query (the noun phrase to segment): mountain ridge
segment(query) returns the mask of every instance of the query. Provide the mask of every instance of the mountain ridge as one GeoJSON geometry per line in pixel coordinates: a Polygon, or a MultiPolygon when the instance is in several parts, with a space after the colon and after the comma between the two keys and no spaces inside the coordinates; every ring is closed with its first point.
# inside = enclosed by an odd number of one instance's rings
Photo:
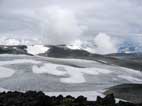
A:
{"type": "MultiPolygon", "coordinates": [[[[128,59],[127,57],[132,55],[132,57],[138,59],[134,56],[136,55],[133,56],[133,54],[126,54],[122,53],[123,57],[119,58],[118,57],[117,55],[121,55],[121,53],[117,54],[102,55],[88,52],[88,51],[77,49],[72,49],[68,48],[64,45],[59,45],[55,46],[51,45],[44,45],[38,46],[32,45],[34,46],[18,45],[13,45],[9,46],[5,45],[6,46],[2,45],[0,47],[0,54],[14,54],[25,55],[36,56],[36,55],[45,57],[62,58],[73,58],[80,59],[91,60],[99,62],[106,64],[111,64],[120,66],[128,68],[131,68],[137,70],[142,70],[142,65],[141,67],[142,61],[140,60],[133,61],[135,60],[133,59],[128,59]],[[29,46],[31,51],[29,52],[28,50],[29,46]],[[35,50],[39,50],[35,52],[34,50],[35,50]],[[33,50],[31,50],[32,48],[33,50]],[[32,53],[30,52],[32,51],[32,53]],[[41,53],[42,52],[44,53],[41,53]]],[[[139,59],[141,56],[140,54],[139,59]]]]}

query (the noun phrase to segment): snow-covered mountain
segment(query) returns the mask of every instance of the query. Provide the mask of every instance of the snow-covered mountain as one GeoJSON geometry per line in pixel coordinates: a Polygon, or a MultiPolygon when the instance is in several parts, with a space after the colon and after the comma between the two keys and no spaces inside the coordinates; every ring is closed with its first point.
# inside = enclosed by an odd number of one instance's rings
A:
{"type": "MultiPolygon", "coordinates": [[[[40,90],[48,94],[55,95],[60,94],[67,95],[65,94],[79,96],[80,94],[88,97],[88,99],[93,100],[99,95],[104,96],[103,92],[108,88],[119,84],[128,83],[137,83],[142,84],[142,72],[141,74],[142,66],[142,60],[134,59],[136,56],[124,53],[105,55],[97,54],[89,52],[81,48],[72,48],[71,46],[63,45],[1,45],[0,48],[0,89],[5,90],[16,90],[20,91],[33,90],[40,90]],[[128,59],[132,57],[133,59],[128,59]]],[[[128,96],[125,100],[129,100],[128,96]]],[[[133,95],[130,91],[130,96],[133,95]]],[[[140,57],[142,57],[142,55],[137,55],[140,57]]]]}
{"type": "Polygon", "coordinates": [[[48,57],[57,58],[72,59],[76,58],[77,59],[91,60],[106,64],[114,64],[118,66],[121,66],[138,70],[142,70],[142,65],[141,67],[142,62],[139,58],[138,60],[137,57],[140,58],[142,57],[141,55],[126,54],[124,55],[123,53],[119,53],[107,55],[103,55],[92,53],[89,52],[81,49],[71,49],[69,48],[65,45],[55,45],[57,46],[49,45],[15,45],[11,46],[1,45],[0,48],[0,54],[5,54],[20,55],[37,56],[48,57]],[[133,61],[136,60],[138,61],[133,61]],[[131,59],[132,58],[134,59],[131,59]]]}
{"type": "Polygon", "coordinates": [[[38,44],[42,44],[40,40],[36,39],[23,39],[25,38],[21,39],[15,38],[5,37],[1,37],[0,40],[0,45],[29,45],[38,44]]]}
{"type": "MultiPolygon", "coordinates": [[[[111,43],[109,45],[109,37],[108,39],[107,36],[102,34],[100,38],[98,37],[95,38],[95,40],[75,40],[74,42],[67,44],[63,44],[65,48],[68,48],[72,50],[84,50],[90,53],[103,54],[120,53],[142,53],[142,43],[140,41],[131,39],[127,39],[125,40],[115,47],[115,46],[113,47],[111,43]],[[105,39],[106,37],[108,40],[102,40],[102,36],[106,36],[103,38],[105,39]]],[[[0,40],[0,45],[7,46],[5,45],[9,46],[13,45],[11,46],[23,45],[27,46],[28,53],[29,52],[34,54],[43,53],[44,50],[45,52],[47,48],[47,44],[45,49],[43,42],[37,39],[32,40],[30,39],[21,39],[23,40],[19,39],[13,38],[2,37],[0,40]],[[34,52],[36,53],[33,53],[34,52]]]]}
{"type": "MultiPolygon", "coordinates": [[[[6,40],[4,41],[8,43],[4,43],[2,43],[7,45],[1,45],[0,48],[0,54],[13,54],[26,55],[39,56],[46,57],[61,58],[65,58],[69,59],[73,58],[89,60],[97,61],[102,63],[113,64],[120,66],[121,66],[138,70],[142,70],[142,65],[141,67],[142,61],[140,60],[142,57],[141,53],[137,53],[137,51],[141,52],[139,48],[142,48],[140,44],[142,43],[138,42],[133,44],[132,41],[130,42],[126,40],[126,41],[121,44],[119,49],[119,53],[116,53],[108,55],[101,54],[96,52],[98,49],[98,44],[96,44],[92,41],[89,40],[85,41],[81,41],[79,40],[71,44],[65,45],[52,45],[34,44],[30,44],[33,41],[27,40],[23,40],[23,41],[15,39],[4,39],[6,40]],[[138,45],[137,49],[133,49],[138,45]],[[127,46],[130,49],[126,50],[127,46]],[[9,44],[7,41],[11,42],[9,44]],[[30,43],[26,43],[26,42],[30,42],[30,43]],[[23,44],[25,45],[22,45],[23,44]],[[132,46],[133,45],[135,46],[132,46]],[[124,51],[125,50],[127,51],[124,51]]],[[[108,43],[109,45],[110,47],[110,45],[107,41],[106,45],[108,43]]],[[[103,49],[104,47],[100,48],[103,49]]],[[[110,49],[105,49],[108,50],[110,49]]]]}
{"type": "Polygon", "coordinates": [[[96,53],[96,47],[97,47],[93,41],[91,40],[84,41],[78,40],[75,41],[71,44],[66,45],[67,47],[68,48],[73,50],[77,49],[81,50],[85,50],[91,53],[96,53]]]}
{"type": "MultiPolygon", "coordinates": [[[[74,50],[78,49],[79,50],[84,50],[91,53],[103,54],[116,53],[117,51],[117,47],[116,49],[115,45],[111,39],[111,37],[106,34],[102,33],[98,34],[94,39],[87,39],[83,40],[79,39],[66,44],[62,44],[65,46],[70,49],[74,50]]],[[[31,39],[33,40],[29,39],[16,39],[12,38],[2,37],[0,40],[0,45],[25,45],[29,46],[34,45],[49,45],[48,42],[44,43],[38,39],[31,39]]],[[[55,43],[54,45],[56,45],[55,43]]]]}

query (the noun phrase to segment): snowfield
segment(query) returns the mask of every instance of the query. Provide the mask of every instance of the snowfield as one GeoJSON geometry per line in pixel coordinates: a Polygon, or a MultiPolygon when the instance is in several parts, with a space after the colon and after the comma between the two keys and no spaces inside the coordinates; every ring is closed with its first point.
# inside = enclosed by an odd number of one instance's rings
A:
{"type": "Polygon", "coordinates": [[[6,78],[11,76],[16,72],[13,70],[8,68],[2,67],[0,67],[0,78],[6,78]]]}
{"type": "Polygon", "coordinates": [[[82,83],[86,82],[85,77],[84,79],[84,74],[92,75],[107,74],[111,73],[111,71],[109,70],[98,68],[80,68],[68,66],[55,64],[47,63],[49,64],[46,64],[40,67],[36,66],[33,66],[33,72],[39,74],[43,74],[45,73],[58,76],[66,76],[66,75],[69,77],[65,78],[61,78],[60,81],[64,83],[82,83]]]}
{"type": "Polygon", "coordinates": [[[36,55],[42,53],[43,53],[49,50],[49,48],[44,46],[45,45],[33,45],[31,46],[27,46],[27,52],[30,54],[36,55]]]}
{"type": "Polygon", "coordinates": [[[88,97],[88,99],[93,99],[97,96],[100,95],[104,96],[103,95],[101,91],[107,90],[106,89],[115,85],[126,83],[142,83],[142,73],[139,71],[113,65],[108,65],[104,63],[95,61],[76,59],[61,59],[45,57],[45,58],[39,56],[11,55],[0,55],[0,85],[1,91],[6,89],[11,90],[25,91],[30,90],[40,90],[45,92],[49,95],[57,95],[59,94],[76,96],[83,95],[88,97]]]}

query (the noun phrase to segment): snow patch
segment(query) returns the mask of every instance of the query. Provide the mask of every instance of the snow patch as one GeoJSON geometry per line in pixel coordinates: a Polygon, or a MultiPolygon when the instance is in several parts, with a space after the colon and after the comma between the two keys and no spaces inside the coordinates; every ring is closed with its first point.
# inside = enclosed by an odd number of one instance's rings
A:
{"type": "Polygon", "coordinates": [[[45,65],[40,67],[36,66],[32,66],[34,67],[32,68],[34,73],[38,74],[45,73],[52,74],[50,75],[62,76],[66,74],[66,72],[58,70],[57,70],[55,65],[50,63],[49,64],[45,64],[45,65]]]}
{"type": "Polygon", "coordinates": [[[44,46],[45,45],[34,45],[32,46],[27,46],[27,52],[31,54],[36,55],[42,53],[44,53],[49,50],[49,48],[44,46]]]}
{"type": "Polygon", "coordinates": [[[85,77],[84,79],[84,74],[95,75],[104,74],[108,74],[112,72],[112,71],[106,69],[98,68],[81,68],[73,67],[65,65],[62,65],[49,63],[48,64],[44,64],[44,65],[40,67],[36,66],[33,66],[32,71],[33,69],[33,73],[39,74],[43,74],[45,73],[58,76],[62,77],[60,79],[60,81],[63,83],[85,83],[86,81],[85,77]]]}
{"type": "Polygon", "coordinates": [[[76,40],[75,41],[68,45],[66,47],[70,49],[74,50],[78,49],[87,51],[91,53],[95,53],[95,45],[92,45],[94,44],[90,41],[86,41],[76,40]]]}
{"type": "Polygon", "coordinates": [[[2,67],[0,67],[0,78],[5,78],[10,77],[16,72],[13,70],[8,68],[2,67]]]}
{"type": "Polygon", "coordinates": [[[74,49],[82,49],[82,46],[81,48],[82,44],[81,40],[76,40],[73,42],[74,43],[66,46],[70,49],[76,50],[74,49]]]}
{"type": "Polygon", "coordinates": [[[63,83],[82,83],[86,82],[86,81],[82,73],[81,72],[81,71],[74,69],[75,70],[71,69],[68,69],[67,72],[69,76],[70,77],[65,78],[61,78],[60,81],[63,83]]]}

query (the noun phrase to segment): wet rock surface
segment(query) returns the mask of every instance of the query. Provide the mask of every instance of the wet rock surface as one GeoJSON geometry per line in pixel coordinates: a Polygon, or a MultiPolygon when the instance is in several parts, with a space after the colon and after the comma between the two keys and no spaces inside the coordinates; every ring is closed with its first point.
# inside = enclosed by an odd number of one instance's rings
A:
{"type": "Polygon", "coordinates": [[[58,97],[52,96],[50,97],[46,95],[43,92],[39,91],[41,92],[32,91],[28,91],[24,93],[20,92],[12,92],[8,91],[10,92],[4,92],[0,93],[0,106],[142,106],[142,104],[135,104],[121,101],[118,103],[115,102],[115,98],[114,98],[113,94],[110,94],[103,98],[102,98],[98,96],[96,101],[87,101],[87,98],[83,96],[78,96],[80,97],[75,98],[69,95],[65,97],[61,96],[63,95],[56,96],[58,97]]]}

